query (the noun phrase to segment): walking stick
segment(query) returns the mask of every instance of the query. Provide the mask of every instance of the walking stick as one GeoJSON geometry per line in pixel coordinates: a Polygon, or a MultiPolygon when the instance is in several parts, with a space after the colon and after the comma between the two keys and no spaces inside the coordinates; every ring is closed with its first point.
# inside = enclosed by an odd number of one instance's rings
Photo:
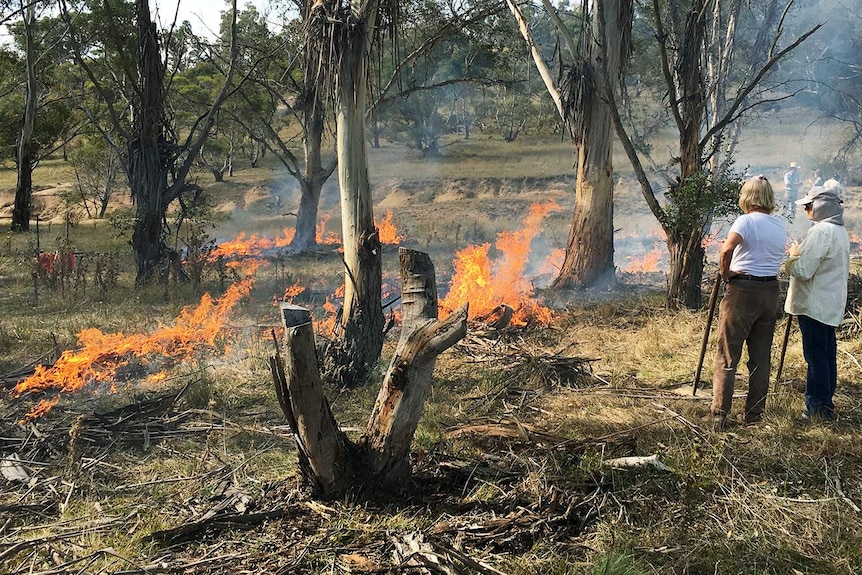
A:
{"type": "Polygon", "coordinates": [[[776,384],[780,381],[783,369],[788,342],[794,316],[789,314],[787,320],[781,348],[776,378],[776,384]]]}
{"type": "Polygon", "coordinates": [[[716,278],[710,298],[708,309],[708,314],[705,331],[703,337],[697,366],[694,378],[692,396],[696,395],[702,370],[712,322],[714,317],[716,304],[721,283],[721,276],[719,272],[716,278]]]}

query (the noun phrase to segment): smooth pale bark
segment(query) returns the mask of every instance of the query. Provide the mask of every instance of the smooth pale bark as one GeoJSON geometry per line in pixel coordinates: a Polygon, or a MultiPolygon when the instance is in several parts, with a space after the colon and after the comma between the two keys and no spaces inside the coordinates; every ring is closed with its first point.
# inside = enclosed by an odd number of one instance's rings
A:
{"type": "Polygon", "coordinates": [[[22,9],[24,13],[25,53],[26,80],[25,85],[25,106],[20,135],[17,148],[17,182],[12,217],[11,230],[16,231],[29,231],[29,221],[31,216],[32,192],[32,175],[35,162],[35,153],[33,140],[36,112],[36,104],[38,93],[36,70],[36,59],[34,42],[35,8],[35,1],[24,6],[22,1],[22,9]]]}
{"type": "Polygon", "coordinates": [[[340,340],[329,348],[326,359],[327,379],[338,385],[349,386],[362,384],[379,359],[383,342],[384,317],[381,299],[382,273],[381,243],[374,223],[371,189],[368,174],[365,138],[366,87],[372,37],[379,3],[372,1],[365,5],[357,2],[356,9],[359,23],[341,31],[339,38],[336,84],[336,114],[338,173],[341,204],[342,233],[345,271],[345,291],[340,340]]]}
{"type": "MultiPolygon", "coordinates": [[[[564,121],[566,117],[561,93],[548,66],[545,61],[532,36],[529,24],[520,8],[515,0],[506,0],[506,3],[513,15],[519,27],[521,33],[530,50],[531,55],[538,71],[552,99],[559,114],[564,121]]],[[[552,7],[546,5],[546,9],[551,13],[556,13],[552,7]]],[[[569,41],[569,45],[573,44],[569,41]]]]}

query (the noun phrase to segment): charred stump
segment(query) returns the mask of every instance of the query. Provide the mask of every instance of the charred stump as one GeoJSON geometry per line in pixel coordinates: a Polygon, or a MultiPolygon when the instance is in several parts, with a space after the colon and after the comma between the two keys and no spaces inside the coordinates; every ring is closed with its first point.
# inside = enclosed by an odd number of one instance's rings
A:
{"type": "Polygon", "coordinates": [[[422,252],[400,249],[403,308],[403,323],[400,339],[363,435],[355,444],[340,431],[323,391],[309,310],[286,304],[282,306],[282,318],[285,329],[283,355],[277,350],[270,363],[278,400],[297,441],[301,474],[311,487],[315,496],[326,499],[338,498],[352,492],[371,497],[377,489],[390,490],[404,485],[411,472],[410,448],[430,385],[437,356],[464,337],[467,329],[467,304],[442,321],[437,319],[437,297],[434,268],[429,256],[422,252]]]}

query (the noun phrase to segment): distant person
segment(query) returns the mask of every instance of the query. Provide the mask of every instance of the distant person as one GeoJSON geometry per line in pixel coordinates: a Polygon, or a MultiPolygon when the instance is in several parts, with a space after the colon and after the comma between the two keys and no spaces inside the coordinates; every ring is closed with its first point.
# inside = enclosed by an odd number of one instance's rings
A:
{"type": "Polygon", "coordinates": [[[727,282],[724,297],[721,302],[719,312],[718,346],[713,377],[713,399],[708,419],[716,431],[725,429],[731,408],[737,367],[741,359],[743,344],[747,344],[749,379],[749,387],[742,419],[748,424],[762,420],[769,381],[771,348],[775,323],[780,308],[777,275],[785,254],[787,234],[785,220],[774,215],[775,201],[773,188],[762,174],[744,182],[740,192],[739,207],[745,213],[735,220],[720,250],[719,267],[721,278],[727,282]]]}
{"type": "Polygon", "coordinates": [[[811,187],[816,187],[823,186],[824,181],[820,170],[814,170],[812,174],[811,183],[811,187]]]}
{"type": "Polygon", "coordinates": [[[823,182],[822,186],[824,189],[831,190],[835,191],[838,196],[840,201],[843,202],[843,188],[840,183],[838,174],[837,174],[832,177],[824,182],[823,182]]]}
{"type": "Polygon", "coordinates": [[[793,243],[789,249],[789,258],[784,266],[791,277],[785,305],[786,313],[797,316],[802,335],[803,353],[807,366],[805,397],[806,408],[803,417],[828,421],[835,419],[833,397],[837,384],[837,358],[836,329],[844,317],[848,290],[849,260],[850,244],[843,217],[839,188],[814,187],[796,204],[803,206],[809,220],[814,222],[801,244],[793,243]]]}
{"type": "Polygon", "coordinates": [[[785,207],[787,214],[792,218],[795,214],[795,203],[798,197],[799,192],[802,186],[802,179],[799,173],[798,164],[795,162],[791,162],[788,170],[784,175],[785,207]]]}

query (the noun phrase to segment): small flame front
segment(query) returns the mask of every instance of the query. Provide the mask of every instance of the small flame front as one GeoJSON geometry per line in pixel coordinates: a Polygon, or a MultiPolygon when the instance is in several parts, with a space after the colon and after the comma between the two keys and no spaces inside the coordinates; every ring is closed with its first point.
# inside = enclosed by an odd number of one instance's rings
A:
{"type": "MultiPolygon", "coordinates": [[[[119,370],[134,360],[145,366],[149,357],[159,357],[162,361],[178,362],[193,356],[205,349],[214,349],[219,341],[219,337],[235,305],[250,293],[253,281],[247,280],[231,285],[221,299],[215,300],[206,293],[197,306],[183,309],[171,325],[164,326],[149,334],[125,335],[121,333],[107,334],[95,328],[82,330],[78,335],[79,350],[66,350],[52,366],[38,366],[32,375],[18,383],[13,391],[19,395],[28,392],[40,392],[53,389],[63,393],[77,391],[92,382],[112,382],[117,379],[119,370]]],[[[50,400],[44,400],[25,417],[31,419],[46,413],[58,401],[59,397],[50,400]]],[[[151,380],[164,379],[163,374],[150,375],[151,380]]]]}

